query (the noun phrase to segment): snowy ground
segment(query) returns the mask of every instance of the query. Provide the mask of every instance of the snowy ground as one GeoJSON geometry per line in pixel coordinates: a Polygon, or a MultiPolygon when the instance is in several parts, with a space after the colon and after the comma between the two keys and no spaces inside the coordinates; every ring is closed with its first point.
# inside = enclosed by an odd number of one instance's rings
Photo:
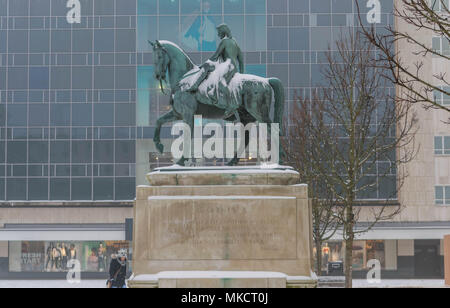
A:
{"type": "MultiPolygon", "coordinates": [[[[80,284],[69,284],[68,282],[59,280],[29,280],[25,281],[21,280],[0,280],[0,288],[105,288],[105,280],[82,280],[80,284]]],[[[441,288],[445,287],[443,280],[382,280],[381,284],[370,284],[365,280],[354,280],[353,284],[355,288],[441,288]]]]}
{"type": "Polygon", "coordinates": [[[382,280],[380,284],[370,284],[365,280],[353,280],[353,287],[356,288],[444,288],[445,284],[444,280],[382,280]]]}
{"type": "Polygon", "coordinates": [[[71,284],[64,280],[0,280],[0,288],[105,288],[106,284],[106,280],[82,280],[80,284],[71,284]]]}

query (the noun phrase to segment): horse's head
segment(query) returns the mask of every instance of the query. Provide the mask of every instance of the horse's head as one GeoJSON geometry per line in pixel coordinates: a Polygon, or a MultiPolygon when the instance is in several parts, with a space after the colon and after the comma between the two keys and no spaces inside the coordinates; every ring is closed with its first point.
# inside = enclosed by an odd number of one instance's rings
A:
{"type": "Polygon", "coordinates": [[[154,71],[155,78],[159,81],[162,81],[166,79],[166,74],[170,60],[167,50],[157,39],[155,43],[149,41],[153,48],[154,71]]]}

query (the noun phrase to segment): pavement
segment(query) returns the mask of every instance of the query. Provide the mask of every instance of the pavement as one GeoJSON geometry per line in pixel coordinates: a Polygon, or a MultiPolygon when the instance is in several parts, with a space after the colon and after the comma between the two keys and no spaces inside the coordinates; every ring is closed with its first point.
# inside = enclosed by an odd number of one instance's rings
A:
{"type": "Polygon", "coordinates": [[[353,280],[353,287],[356,288],[446,288],[450,288],[450,286],[445,286],[445,280],[418,280],[414,279],[408,280],[394,280],[388,279],[390,280],[383,280],[378,284],[371,284],[366,280],[353,280]]]}
{"type": "MultiPolygon", "coordinates": [[[[106,280],[83,280],[78,284],[71,284],[63,280],[0,280],[0,288],[105,288],[106,280]]],[[[445,288],[444,280],[382,280],[380,284],[370,284],[365,280],[353,280],[353,284],[354,288],[445,288]]]]}
{"type": "Polygon", "coordinates": [[[83,280],[78,284],[71,284],[64,280],[0,280],[0,288],[106,288],[106,280],[83,280]]]}

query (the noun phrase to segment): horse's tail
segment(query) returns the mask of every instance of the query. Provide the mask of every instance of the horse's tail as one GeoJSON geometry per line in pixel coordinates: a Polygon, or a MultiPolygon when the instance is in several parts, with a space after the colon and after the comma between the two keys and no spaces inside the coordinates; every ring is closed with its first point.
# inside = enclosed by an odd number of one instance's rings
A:
{"type": "Polygon", "coordinates": [[[284,113],[285,97],[284,88],[281,82],[278,78],[271,78],[270,77],[269,82],[274,92],[275,101],[274,112],[274,123],[278,123],[280,126],[280,135],[283,135],[283,117],[284,113]]]}

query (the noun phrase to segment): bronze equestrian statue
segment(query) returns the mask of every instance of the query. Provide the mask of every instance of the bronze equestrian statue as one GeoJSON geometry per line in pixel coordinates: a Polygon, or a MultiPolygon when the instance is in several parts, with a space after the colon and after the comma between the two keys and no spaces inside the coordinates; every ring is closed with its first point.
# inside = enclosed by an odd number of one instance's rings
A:
{"type": "MultiPolygon", "coordinates": [[[[153,46],[155,77],[160,83],[161,90],[164,94],[163,83],[167,77],[171,88],[171,103],[172,110],[158,119],[154,137],[154,142],[159,152],[163,153],[164,149],[160,139],[161,128],[164,124],[181,120],[193,129],[195,115],[200,115],[204,118],[223,120],[233,122],[240,122],[245,126],[250,123],[256,122],[263,123],[279,123],[281,137],[282,133],[283,117],[285,100],[284,89],[280,80],[276,78],[264,78],[254,75],[244,74],[244,66],[243,55],[228,26],[223,24],[217,27],[221,42],[215,54],[200,67],[196,66],[183,50],[174,43],[167,41],[148,42],[153,46]],[[270,114],[272,103],[272,94],[275,98],[274,107],[274,120],[270,119],[270,114]]],[[[227,165],[236,165],[240,162],[237,154],[227,165]]],[[[189,158],[182,157],[176,164],[183,166],[189,158]]],[[[245,146],[249,145],[249,137],[246,133],[245,146]]],[[[280,160],[283,154],[280,147],[280,160]]]]}

